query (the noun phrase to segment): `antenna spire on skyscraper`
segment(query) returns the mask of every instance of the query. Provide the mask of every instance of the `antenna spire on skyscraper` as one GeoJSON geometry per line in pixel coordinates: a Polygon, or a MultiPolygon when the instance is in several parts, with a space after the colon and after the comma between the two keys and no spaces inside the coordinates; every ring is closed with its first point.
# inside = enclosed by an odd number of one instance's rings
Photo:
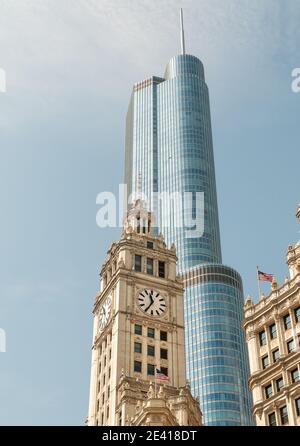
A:
{"type": "Polygon", "coordinates": [[[181,54],[184,55],[185,55],[185,39],[184,35],[183,18],[183,11],[181,7],[180,10],[180,19],[181,37],[181,54]]]}

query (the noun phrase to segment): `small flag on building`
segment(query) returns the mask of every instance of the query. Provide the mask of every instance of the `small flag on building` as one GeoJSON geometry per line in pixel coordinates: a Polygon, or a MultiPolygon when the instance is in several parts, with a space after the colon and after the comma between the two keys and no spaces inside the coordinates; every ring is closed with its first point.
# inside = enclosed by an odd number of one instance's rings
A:
{"type": "Polygon", "coordinates": [[[274,275],[272,274],[268,274],[258,270],[258,280],[263,281],[267,281],[272,282],[273,280],[274,275]]]}
{"type": "Polygon", "coordinates": [[[163,373],[162,372],[160,369],[156,368],[156,378],[163,381],[169,381],[169,377],[163,373]]]}

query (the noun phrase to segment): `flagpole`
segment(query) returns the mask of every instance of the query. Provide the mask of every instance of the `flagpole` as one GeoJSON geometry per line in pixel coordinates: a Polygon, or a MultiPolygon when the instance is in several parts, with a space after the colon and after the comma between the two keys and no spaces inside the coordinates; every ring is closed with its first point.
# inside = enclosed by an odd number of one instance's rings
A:
{"type": "Polygon", "coordinates": [[[260,302],[261,294],[261,289],[259,277],[259,268],[257,265],[256,269],[257,267],[257,274],[258,290],[258,294],[259,300],[260,302]]]}
{"type": "Polygon", "coordinates": [[[155,365],[155,376],[154,374],[155,383],[154,396],[156,400],[157,389],[156,388],[156,378],[157,370],[155,365]]]}

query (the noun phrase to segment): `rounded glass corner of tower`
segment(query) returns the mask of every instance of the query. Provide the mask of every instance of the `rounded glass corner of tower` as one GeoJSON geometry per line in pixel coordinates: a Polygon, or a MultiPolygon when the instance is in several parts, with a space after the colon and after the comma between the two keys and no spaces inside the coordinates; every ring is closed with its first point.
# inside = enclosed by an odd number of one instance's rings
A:
{"type": "Polygon", "coordinates": [[[167,80],[180,76],[192,75],[197,77],[202,80],[205,81],[204,67],[200,59],[192,55],[186,54],[183,54],[172,57],[167,66],[165,71],[164,78],[167,80]]]}

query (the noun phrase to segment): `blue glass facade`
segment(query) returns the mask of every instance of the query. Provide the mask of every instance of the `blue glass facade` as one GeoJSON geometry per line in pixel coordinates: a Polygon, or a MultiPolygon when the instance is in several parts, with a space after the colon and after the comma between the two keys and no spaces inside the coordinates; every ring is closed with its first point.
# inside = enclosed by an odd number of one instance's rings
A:
{"type": "Polygon", "coordinates": [[[236,271],[222,265],[214,162],[208,88],[205,82],[203,65],[199,59],[189,54],[173,57],[167,66],[164,78],[153,77],[134,86],[127,115],[126,134],[125,180],[130,194],[140,189],[146,195],[149,207],[157,217],[158,231],[163,233],[168,244],[175,243],[178,255],[178,267],[185,280],[185,314],[187,370],[194,396],[199,396],[205,424],[210,425],[243,425],[252,424],[250,395],[247,382],[249,370],[244,335],[242,327],[243,307],[242,280],[236,271]],[[190,235],[190,225],[186,222],[194,218],[199,212],[204,220],[203,233],[190,235]],[[198,191],[204,194],[203,204],[196,200],[198,191]],[[191,199],[183,198],[186,192],[191,199]],[[154,192],[160,192],[159,199],[154,192]]]}

